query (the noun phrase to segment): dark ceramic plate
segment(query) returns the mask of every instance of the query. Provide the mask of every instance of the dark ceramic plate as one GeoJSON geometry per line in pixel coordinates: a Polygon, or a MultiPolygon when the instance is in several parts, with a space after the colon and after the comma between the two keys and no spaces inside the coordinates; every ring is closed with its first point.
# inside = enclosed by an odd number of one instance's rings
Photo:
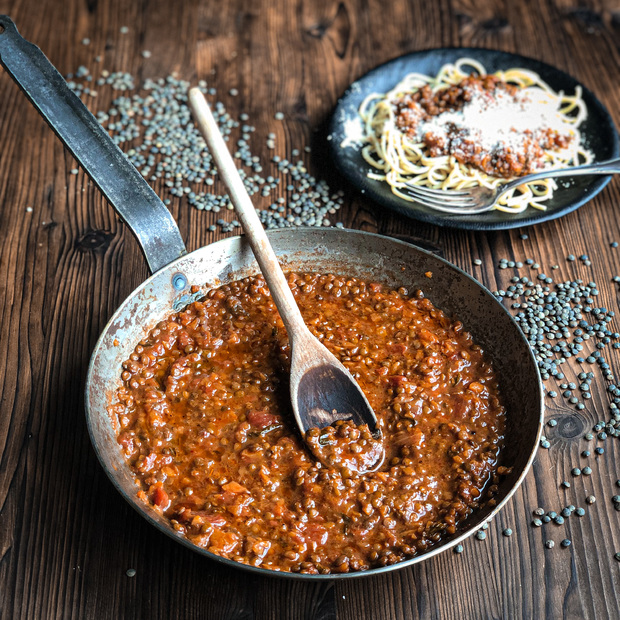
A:
{"type": "MultiPolygon", "coordinates": [[[[416,52],[392,60],[372,70],[351,85],[340,99],[331,120],[328,138],[332,155],[338,168],[348,181],[366,196],[380,205],[390,208],[415,219],[442,226],[478,230],[496,230],[525,226],[557,218],[578,208],[595,196],[609,182],[610,177],[582,176],[560,181],[552,199],[547,202],[545,211],[529,208],[517,215],[493,211],[476,215],[462,216],[440,213],[418,204],[405,201],[393,194],[387,183],[367,178],[370,167],[362,158],[358,147],[340,147],[345,137],[345,122],[356,118],[359,106],[367,95],[374,92],[383,93],[391,89],[407,74],[413,72],[435,75],[443,64],[465,57],[476,59],[491,73],[512,67],[520,67],[535,71],[556,91],[562,90],[571,94],[580,83],[569,75],[551,66],[527,57],[493,50],[474,48],[445,48],[416,52]]],[[[581,85],[589,116],[580,127],[584,144],[594,153],[595,162],[619,156],[618,133],[607,110],[587,87],[581,85]]]]}

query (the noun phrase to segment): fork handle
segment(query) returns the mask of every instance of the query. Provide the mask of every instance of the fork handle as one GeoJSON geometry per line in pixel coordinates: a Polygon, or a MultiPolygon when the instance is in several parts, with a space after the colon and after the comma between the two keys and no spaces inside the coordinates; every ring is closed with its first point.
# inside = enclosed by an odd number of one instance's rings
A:
{"type": "Polygon", "coordinates": [[[545,170],[537,173],[533,173],[509,182],[502,186],[502,193],[519,186],[539,179],[588,175],[606,175],[620,173],[620,158],[616,158],[611,160],[570,168],[566,168],[554,170],[545,170]]]}

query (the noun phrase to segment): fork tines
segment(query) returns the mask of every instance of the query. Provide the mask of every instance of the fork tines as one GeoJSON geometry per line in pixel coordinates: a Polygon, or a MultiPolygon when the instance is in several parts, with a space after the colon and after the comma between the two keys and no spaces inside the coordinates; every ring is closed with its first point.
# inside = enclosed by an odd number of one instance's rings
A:
{"type": "Polygon", "coordinates": [[[469,190],[444,190],[431,188],[415,185],[405,184],[408,194],[417,201],[428,206],[435,207],[447,206],[452,207],[467,207],[474,206],[476,203],[469,190]]]}

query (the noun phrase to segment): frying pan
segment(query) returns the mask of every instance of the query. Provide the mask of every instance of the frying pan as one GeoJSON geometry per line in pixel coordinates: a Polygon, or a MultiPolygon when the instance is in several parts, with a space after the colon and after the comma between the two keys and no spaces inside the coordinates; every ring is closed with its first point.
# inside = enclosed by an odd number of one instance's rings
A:
{"type": "Polygon", "coordinates": [[[355,573],[320,575],[306,575],[276,572],[237,563],[199,548],[177,533],[163,516],[137,498],[137,483],[120,451],[108,409],[121,382],[122,362],[129,357],[138,343],[159,322],[205,294],[210,288],[260,272],[249,246],[242,237],[228,238],[187,254],[178,229],[167,209],[37,47],[22,39],[10,18],[0,15],[0,61],[135,234],[153,275],[138,287],[114,313],[97,342],[88,370],[85,404],[89,432],[97,456],[114,486],[146,520],[181,544],[215,561],[260,574],[311,580],[347,579],[377,574],[415,564],[453,546],[472,534],[501,509],[523,480],[535,456],[543,423],[543,394],[536,363],[527,342],[513,319],[485,288],[457,267],[421,248],[379,235],[342,229],[280,229],[267,234],[285,270],[328,272],[382,282],[388,286],[423,290],[428,299],[451,316],[458,318],[491,358],[499,377],[500,389],[508,412],[503,464],[512,467],[511,473],[502,478],[495,501],[483,503],[452,535],[428,551],[398,564],[355,573]]]}

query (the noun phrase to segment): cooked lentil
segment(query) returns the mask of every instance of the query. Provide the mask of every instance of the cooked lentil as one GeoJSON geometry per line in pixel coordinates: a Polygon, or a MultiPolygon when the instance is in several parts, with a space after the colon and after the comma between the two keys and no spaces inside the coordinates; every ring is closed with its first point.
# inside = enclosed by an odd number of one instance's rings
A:
{"type": "Polygon", "coordinates": [[[510,470],[497,462],[503,441],[505,411],[499,401],[494,371],[459,322],[451,321],[421,294],[333,275],[291,274],[287,277],[308,326],[354,375],[374,408],[384,437],[386,457],[380,470],[358,476],[344,464],[327,468],[314,461],[301,440],[288,409],[287,370],[290,363],[288,338],[262,277],[241,280],[207,292],[205,298],[162,322],[141,342],[124,365],[123,384],[110,414],[118,424],[118,441],[140,483],[140,497],[169,518],[174,528],[200,547],[236,561],[270,569],[308,573],[348,572],[391,564],[425,551],[451,533],[482,502],[492,503],[499,477],[510,470]]]}
{"type": "Polygon", "coordinates": [[[337,420],[334,424],[321,428],[310,428],[305,435],[305,440],[310,450],[319,461],[337,467],[345,467],[356,473],[364,473],[375,469],[380,462],[384,453],[382,440],[374,438],[367,424],[357,426],[350,420],[337,420]]]}

